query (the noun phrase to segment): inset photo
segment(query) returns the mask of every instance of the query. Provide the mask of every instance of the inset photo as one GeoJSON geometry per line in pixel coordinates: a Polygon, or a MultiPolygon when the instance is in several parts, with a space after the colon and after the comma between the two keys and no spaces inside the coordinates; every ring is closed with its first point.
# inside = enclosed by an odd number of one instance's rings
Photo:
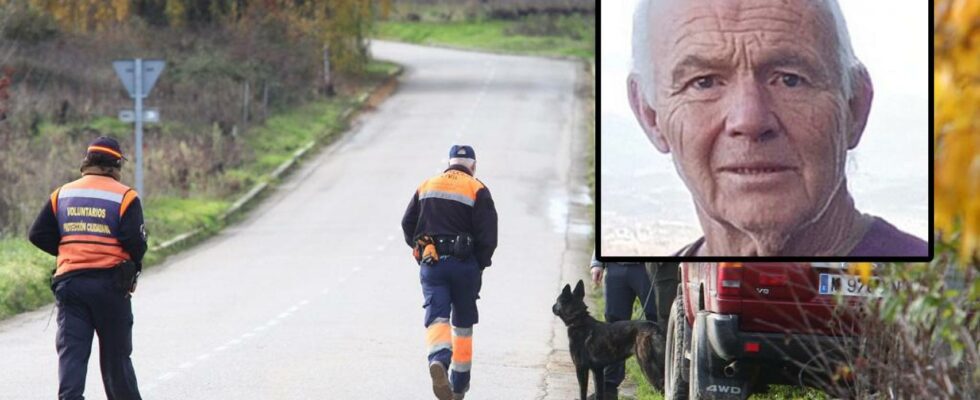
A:
{"type": "Polygon", "coordinates": [[[734,260],[744,258],[875,261],[928,261],[932,254],[930,79],[929,5],[915,2],[887,2],[888,18],[881,18],[882,2],[853,1],[771,0],[718,1],[704,0],[631,0],[605,3],[601,15],[601,38],[596,247],[601,261],[673,257],[688,260],[734,260]]]}

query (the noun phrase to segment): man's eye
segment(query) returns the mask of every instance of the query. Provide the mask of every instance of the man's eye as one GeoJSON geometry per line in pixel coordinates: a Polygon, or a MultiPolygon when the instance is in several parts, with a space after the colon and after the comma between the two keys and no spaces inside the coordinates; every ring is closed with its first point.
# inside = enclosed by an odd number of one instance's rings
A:
{"type": "Polygon", "coordinates": [[[797,87],[803,83],[803,78],[798,75],[789,73],[781,74],[780,80],[784,86],[792,88],[797,87]]]}
{"type": "Polygon", "coordinates": [[[692,84],[695,89],[702,90],[708,89],[714,87],[717,83],[714,77],[710,76],[705,76],[696,78],[692,82],[692,84]]]}

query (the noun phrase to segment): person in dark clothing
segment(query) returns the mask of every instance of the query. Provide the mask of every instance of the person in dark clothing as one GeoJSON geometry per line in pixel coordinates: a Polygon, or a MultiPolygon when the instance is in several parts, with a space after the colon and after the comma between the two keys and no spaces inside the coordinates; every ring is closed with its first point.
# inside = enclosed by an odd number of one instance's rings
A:
{"type": "MultiPolygon", "coordinates": [[[[643,264],[638,262],[610,262],[606,263],[598,261],[594,252],[590,267],[593,283],[601,286],[605,277],[604,297],[605,301],[605,318],[607,322],[613,322],[632,319],[634,303],[638,298],[646,320],[657,321],[656,302],[651,294],[651,279],[643,264]]],[[[604,398],[609,399],[618,399],[618,388],[625,377],[625,362],[620,362],[615,364],[607,366],[604,370],[605,389],[604,398]]],[[[594,398],[596,394],[592,394],[590,398],[594,398]]]]}
{"type": "Polygon", "coordinates": [[[147,247],[141,202],[135,191],[119,182],[123,157],[117,141],[107,137],[100,137],[91,143],[80,168],[82,177],[55,190],[39,213],[30,230],[29,239],[36,247],[58,258],[51,285],[58,309],[56,346],[59,357],[59,400],[83,399],[86,373],[94,333],[99,337],[100,365],[107,398],[118,400],[141,399],[131,358],[133,317],[130,301],[147,247]]]}
{"type": "Polygon", "coordinates": [[[474,177],[476,163],[474,150],[469,146],[453,146],[450,150],[448,168],[441,174],[423,182],[415,192],[403,216],[402,227],[406,243],[415,249],[415,256],[420,266],[420,278],[423,291],[427,337],[429,370],[435,395],[440,400],[462,399],[469,388],[472,356],[472,326],[478,322],[478,312],[476,304],[482,284],[482,271],[489,266],[497,244],[497,214],[489,191],[484,184],[474,177]],[[447,368],[451,370],[451,375],[447,375],[447,368]]]}

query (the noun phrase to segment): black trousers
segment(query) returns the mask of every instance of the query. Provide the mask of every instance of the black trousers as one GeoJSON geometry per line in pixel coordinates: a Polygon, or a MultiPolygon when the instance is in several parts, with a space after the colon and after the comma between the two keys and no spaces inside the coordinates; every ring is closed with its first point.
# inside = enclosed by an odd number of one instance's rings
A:
{"type": "Polygon", "coordinates": [[[115,287],[113,270],[90,272],[70,277],[56,284],[54,288],[56,303],[58,309],[56,346],[59,357],[59,400],[83,399],[87,368],[94,333],[99,336],[100,364],[106,396],[110,400],[140,400],[136,377],[130,356],[132,351],[132,332],[133,318],[130,300],[123,291],[115,287]]]}

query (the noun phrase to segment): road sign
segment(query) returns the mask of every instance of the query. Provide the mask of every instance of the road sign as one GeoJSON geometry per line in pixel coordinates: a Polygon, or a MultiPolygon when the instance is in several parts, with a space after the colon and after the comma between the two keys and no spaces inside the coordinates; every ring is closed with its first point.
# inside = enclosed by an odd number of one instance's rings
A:
{"type": "Polygon", "coordinates": [[[143,187],[142,152],[143,148],[142,139],[143,122],[159,122],[159,113],[156,109],[144,110],[143,105],[143,100],[148,94],[164,69],[165,64],[164,60],[145,60],[138,58],[133,60],[118,60],[113,62],[113,67],[129,93],[130,97],[134,99],[134,109],[121,111],[118,117],[125,122],[133,122],[135,126],[135,185],[138,193],[145,195],[143,187]]]}
{"type": "MultiPolygon", "coordinates": [[[[142,86],[139,94],[141,98],[146,98],[165,67],[165,62],[162,60],[142,60],[142,70],[140,75],[142,76],[142,86]]],[[[113,66],[119,78],[123,83],[131,98],[137,98],[136,71],[137,60],[118,60],[113,62],[113,66]]]]}
{"type": "MultiPolygon", "coordinates": [[[[160,119],[160,114],[158,109],[154,108],[144,109],[143,114],[143,122],[150,123],[159,123],[160,119]]],[[[121,122],[130,123],[135,122],[135,112],[132,110],[121,110],[118,115],[121,122]]]]}

